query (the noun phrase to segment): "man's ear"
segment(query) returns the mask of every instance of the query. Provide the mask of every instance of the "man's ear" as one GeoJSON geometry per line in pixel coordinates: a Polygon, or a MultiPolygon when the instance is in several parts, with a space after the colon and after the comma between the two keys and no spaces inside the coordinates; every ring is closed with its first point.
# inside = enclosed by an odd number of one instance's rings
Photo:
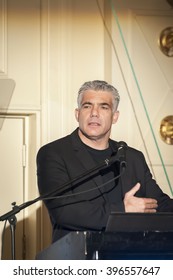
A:
{"type": "Polygon", "coordinates": [[[117,121],[119,117],[119,113],[120,115],[119,111],[116,111],[113,115],[112,124],[115,124],[117,121]]]}
{"type": "Polygon", "coordinates": [[[77,107],[75,110],[75,117],[78,123],[79,115],[79,109],[77,107]]]}

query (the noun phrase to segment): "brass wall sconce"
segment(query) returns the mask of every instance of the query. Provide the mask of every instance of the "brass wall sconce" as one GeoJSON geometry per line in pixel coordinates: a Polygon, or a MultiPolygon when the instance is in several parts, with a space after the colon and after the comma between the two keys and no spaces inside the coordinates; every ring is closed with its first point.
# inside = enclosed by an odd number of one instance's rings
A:
{"type": "Polygon", "coordinates": [[[160,132],[161,138],[166,144],[173,145],[173,115],[172,117],[171,115],[166,117],[161,121],[160,128],[160,132]]]}
{"type": "Polygon", "coordinates": [[[161,33],[158,41],[159,45],[159,46],[161,50],[165,55],[169,57],[173,57],[173,27],[168,27],[164,29],[161,33]]]}

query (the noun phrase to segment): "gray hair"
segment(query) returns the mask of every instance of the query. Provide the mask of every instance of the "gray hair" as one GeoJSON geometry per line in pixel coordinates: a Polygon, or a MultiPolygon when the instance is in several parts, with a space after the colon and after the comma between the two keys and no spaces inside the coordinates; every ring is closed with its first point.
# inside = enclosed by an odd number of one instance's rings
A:
{"type": "Polygon", "coordinates": [[[120,97],[117,89],[111,85],[104,81],[99,80],[95,80],[93,81],[89,81],[84,83],[80,88],[78,92],[77,102],[78,106],[78,108],[80,108],[84,93],[89,90],[100,91],[104,91],[111,92],[113,97],[113,107],[112,109],[114,113],[117,110],[120,99],[120,97]]]}

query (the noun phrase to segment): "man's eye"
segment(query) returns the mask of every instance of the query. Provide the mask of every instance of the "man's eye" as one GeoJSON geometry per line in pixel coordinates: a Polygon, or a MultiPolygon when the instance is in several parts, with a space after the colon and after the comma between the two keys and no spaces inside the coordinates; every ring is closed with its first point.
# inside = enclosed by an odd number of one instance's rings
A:
{"type": "Polygon", "coordinates": [[[105,110],[108,110],[110,108],[106,105],[102,105],[101,108],[105,110]]]}
{"type": "Polygon", "coordinates": [[[88,104],[86,104],[82,106],[84,109],[90,108],[92,106],[88,104]]]}

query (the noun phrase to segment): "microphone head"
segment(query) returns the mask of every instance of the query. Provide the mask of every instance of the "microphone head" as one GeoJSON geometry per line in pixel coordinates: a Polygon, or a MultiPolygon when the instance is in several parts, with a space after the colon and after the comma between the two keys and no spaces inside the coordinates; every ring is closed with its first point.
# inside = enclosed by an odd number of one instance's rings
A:
{"type": "Polygon", "coordinates": [[[126,166],[125,155],[125,151],[124,151],[127,146],[127,144],[123,141],[119,141],[121,142],[117,142],[117,151],[113,153],[110,159],[109,160],[107,159],[106,158],[105,162],[107,165],[107,166],[111,165],[111,164],[116,162],[120,162],[120,165],[126,166]]]}
{"type": "Polygon", "coordinates": [[[123,141],[119,141],[117,147],[118,145],[118,154],[119,156],[120,168],[124,171],[126,167],[127,162],[126,164],[126,153],[125,151],[127,147],[127,144],[123,141]]]}
{"type": "Polygon", "coordinates": [[[122,148],[126,148],[127,147],[127,143],[123,141],[119,141],[117,144],[118,148],[118,150],[122,148]]]}

